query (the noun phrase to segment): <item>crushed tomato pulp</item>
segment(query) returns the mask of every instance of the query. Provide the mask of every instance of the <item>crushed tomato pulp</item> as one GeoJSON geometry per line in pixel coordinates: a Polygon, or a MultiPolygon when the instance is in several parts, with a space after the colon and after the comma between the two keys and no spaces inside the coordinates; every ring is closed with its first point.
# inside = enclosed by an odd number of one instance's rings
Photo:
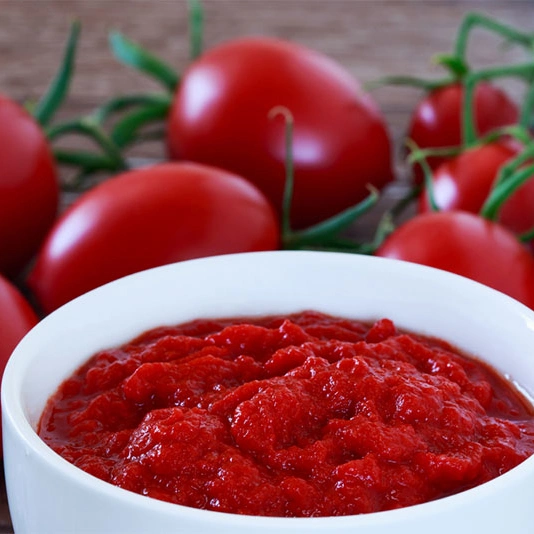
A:
{"type": "Polygon", "coordinates": [[[198,508],[242,514],[277,516],[322,516],[356,514],[393,509],[437,499],[479,485],[513,468],[534,453],[534,419],[532,408],[507,381],[483,363],[465,356],[444,341],[398,331],[388,318],[369,324],[310,311],[283,317],[212,320],[198,320],[180,326],[155,328],[123,346],[97,353],[57,390],[41,417],[39,434],[51,447],[70,462],[97,477],[128,490],[162,500],[198,508]]]}

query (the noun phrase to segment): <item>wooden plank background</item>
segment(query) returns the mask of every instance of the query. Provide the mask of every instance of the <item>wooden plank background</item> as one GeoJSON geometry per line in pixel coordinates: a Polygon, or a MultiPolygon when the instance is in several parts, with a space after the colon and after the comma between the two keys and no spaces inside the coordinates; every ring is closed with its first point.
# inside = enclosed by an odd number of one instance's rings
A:
{"type": "MultiPolygon", "coordinates": [[[[323,52],[340,62],[364,83],[387,74],[401,74],[427,77],[440,75],[442,70],[432,65],[431,58],[437,53],[449,52],[460,21],[468,11],[481,11],[521,28],[534,30],[534,0],[204,0],[205,20],[205,47],[242,35],[267,35],[294,40],[323,52]]],[[[117,29],[146,46],[181,70],[188,64],[187,4],[184,0],[0,0],[0,91],[18,101],[38,98],[45,90],[58,65],[71,20],[78,18],[83,25],[75,76],[69,97],[60,115],[62,119],[86,113],[106,99],[119,93],[156,89],[152,82],[116,63],[108,49],[107,36],[110,29],[117,29]]],[[[380,88],[374,94],[386,117],[398,154],[400,143],[412,109],[421,93],[413,88],[380,88]]],[[[474,66],[479,67],[524,58],[522,51],[501,48],[499,40],[479,29],[473,34],[468,57],[474,66]]],[[[13,533],[4,490],[0,485],[0,533],[13,533]]],[[[160,157],[164,154],[160,145],[153,145],[136,152],[139,156],[160,157]]],[[[521,99],[522,89],[519,83],[505,82],[506,87],[517,99],[521,99]]]]}

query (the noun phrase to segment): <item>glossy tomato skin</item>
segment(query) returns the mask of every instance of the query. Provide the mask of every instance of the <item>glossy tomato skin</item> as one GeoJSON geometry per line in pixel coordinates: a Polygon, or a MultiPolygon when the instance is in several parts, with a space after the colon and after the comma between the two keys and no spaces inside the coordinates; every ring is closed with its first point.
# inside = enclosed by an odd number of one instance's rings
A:
{"type": "Polygon", "coordinates": [[[390,235],[376,253],[379,256],[413,262],[440,269],[464,276],[498,290],[516,299],[534,310],[534,258],[517,240],[514,235],[499,224],[488,221],[474,214],[458,211],[428,213],[416,216],[402,225],[390,235]]]}
{"type": "Polygon", "coordinates": [[[294,228],[301,228],[322,220],[358,202],[368,194],[367,183],[380,188],[392,179],[390,139],[382,116],[376,104],[351,75],[335,62],[323,55],[293,43],[267,38],[244,38],[223,44],[208,51],[187,69],[174,99],[168,122],[168,147],[171,158],[196,161],[224,168],[243,176],[258,186],[276,207],[280,209],[285,179],[285,126],[283,118],[269,119],[269,111],[276,106],[286,107],[294,117],[293,149],[295,169],[295,184],[291,217],[294,228]]]}
{"type": "Polygon", "coordinates": [[[59,198],[59,189],[55,164],[47,141],[39,125],[28,113],[17,104],[0,94],[0,272],[9,277],[18,275],[36,252],[56,216],[59,198]]]}
{"type": "Polygon", "coordinates": [[[45,312],[49,312],[77,296],[103,284],[129,274],[149,268],[189,259],[222,254],[277,249],[279,242],[279,228],[274,210],[260,191],[243,178],[219,169],[192,163],[168,163],[125,173],[106,181],[82,196],[60,217],[47,238],[28,279],[28,284],[45,312]]]}
{"type": "Polygon", "coordinates": [[[2,373],[6,363],[13,350],[22,338],[38,321],[37,316],[30,305],[14,285],[4,277],[0,275],[0,373],[2,373]]]}
{"type": "MultiPolygon", "coordinates": [[[[447,211],[458,210],[479,213],[488,197],[497,178],[500,168],[520,153],[521,146],[509,140],[505,140],[472,148],[453,158],[441,164],[433,173],[433,195],[439,209],[447,211]]],[[[498,219],[501,224],[517,234],[527,231],[534,227],[534,180],[528,179],[503,205],[498,219]]],[[[430,211],[428,196],[423,192],[419,199],[419,212],[424,213],[430,211]]]]}
{"type": "MultiPolygon", "coordinates": [[[[461,121],[463,96],[464,92],[463,87],[459,82],[430,91],[418,104],[412,116],[407,133],[407,138],[412,140],[419,148],[438,148],[458,146],[462,144],[462,128],[461,121]]],[[[497,128],[517,123],[519,116],[518,108],[512,100],[499,88],[487,82],[482,82],[476,87],[474,99],[476,132],[479,136],[484,135],[497,128]]],[[[427,160],[433,170],[437,168],[446,158],[432,157],[427,160]]],[[[416,183],[421,183],[423,179],[423,174],[420,167],[416,166],[414,170],[416,183]]]]}
{"type": "MultiPolygon", "coordinates": [[[[38,318],[29,304],[22,295],[7,279],[0,275],[0,380],[2,379],[5,367],[11,354],[19,342],[32,327],[38,322],[38,318]]],[[[1,430],[0,430],[0,455],[2,451],[1,430]]]]}

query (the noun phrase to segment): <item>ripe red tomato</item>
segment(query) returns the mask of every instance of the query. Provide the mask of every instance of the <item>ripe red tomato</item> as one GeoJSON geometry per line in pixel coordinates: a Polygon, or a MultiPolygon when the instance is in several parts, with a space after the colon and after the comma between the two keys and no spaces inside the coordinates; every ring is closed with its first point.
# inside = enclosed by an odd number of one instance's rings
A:
{"type": "Polygon", "coordinates": [[[77,296],[105,283],[126,275],[149,268],[169,263],[206,256],[230,253],[277,249],[279,240],[279,230],[274,210],[259,190],[243,178],[219,169],[192,163],[168,163],[125,173],[106,181],[83,195],[60,217],[47,238],[28,279],[28,285],[34,293],[45,312],[49,312],[77,296]]]}
{"type": "MultiPolygon", "coordinates": [[[[433,196],[438,208],[445,211],[456,210],[467,211],[478,214],[488,197],[496,179],[500,168],[520,152],[521,147],[517,144],[509,141],[502,141],[479,146],[470,149],[440,165],[433,173],[433,196]]],[[[534,227],[534,180],[528,180],[503,204],[499,217],[499,222],[513,232],[519,234],[527,231],[534,227]]],[[[427,195],[423,192],[419,199],[419,212],[428,212],[430,208],[427,195]]]]}
{"type": "Polygon", "coordinates": [[[55,164],[47,141],[38,123],[20,106],[4,96],[0,96],[0,273],[10,277],[18,275],[35,253],[55,219],[58,206],[59,192],[55,164]]]}
{"type": "MultiPolygon", "coordinates": [[[[5,367],[12,352],[23,337],[38,321],[37,316],[29,304],[15,287],[6,279],[0,275],[0,381],[2,379],[5,367]]],[[[1,430],[0,430],[0,455],[2,451],[1,430]]]]}
{"type": "Polygon", "coordinates": [[[456,211],[434,212],[415,216],[402,225],[389,236],[377,251],[378,256],[404,260],[437,268],[464,276],[505,293],[534,309],[534,258],[517,240],[514,235],[499,224],[491,222],[471,213],[456,211]]]}
{"type": "Polygon", "coordinates": [[[15,286],[10,283],[7,279],[0,275],[0,377],[3,372],[6,363],[13,350],[25,334],[38,322],[38,318],[29,304],[15,286]]]}
{"type": "Polygon", "coordinates": [[[383,118],[376,104],[352,76],[339,65],[325,56],[297,44],[268,38],[242,38],[216,47],[206,52],[187,69],[173,102],[168,123],[168,147],[172,158],[196,161],[224,168],[243,176],[258,186],[276,207],[280,209],[285,179],[285,127],[283,119],[272,120],[267,116],[274,106],[283,106],[289,109],[294,118],[293,151],[294,155],[295,181],[291,214],[293,226],[298,229],[320,221],[362,200],[368,194],[367,183],[380,188],[392,179],[390,142],[383,118]]]}
{"type": "MultiPolygon", "coordinates": [[[[462,145],[462,130],[461,119],[462,115],[463,87],[459,82],[432,91],[419,102],[413,114],[407,135],[420,148],[438,148],[458,146],[462,145]]],[[[519,118],[519,113],[516,105],[501,89],[486,82],[481,82],[476,88],[474,98],[474,113],[476,130],[479,136],[484,135],[497,128],[517,123],[519,118]]],[[[430,157],[427,161],[433,170],[446,159],[441,157],[430,157]]],[[[421,183],[423,179],[423,174],[420,166],[415,166],[414,170],[416,183],[421,183]]]]}

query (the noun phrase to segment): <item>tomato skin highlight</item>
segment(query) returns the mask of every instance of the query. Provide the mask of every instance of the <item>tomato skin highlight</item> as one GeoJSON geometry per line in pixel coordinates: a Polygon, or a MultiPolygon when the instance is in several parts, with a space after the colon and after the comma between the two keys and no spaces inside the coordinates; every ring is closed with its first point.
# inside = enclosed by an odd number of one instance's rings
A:
{"type": "Polygon", "coordinates": [[[219,169],[192,163],[168,163],[129,172],[108,180],[81,196],[64,214],[52,229],[39,254],[35,265],[28,279],[28,284],[45,312],[49,312],[77,296],[103,284],[129,274],[160,265],[206,256],[242,252],[277,249],[279,244],[279,228],[274,210],[259,190],[243,178],[219,169]]]}
{"type": "Polygon", "coordinates": [[[376,104],[349,73],[328,57],[299,45],[271,38],[244,38],[225,43],[208,51],[188,68],[175,95],[168,122],[168,147],[171,158],[196,161],[224,168],[243,176],[259,187],[276,208],[280,210],[285,179],[285,126],[282,117],[272,120],[267,116],[273,107],[285,106],[294,117],[293,146],[295,181],[291,218],[294,228],[301,228],[325,219],[358,202],[366,196],[368,182],[379,189],[392,180],[391,145],[384,120],[376,104]]]}
{"type": "MultiPolygon", "coordinates": [[[[30,329],[38,323],[38,317],[30,305],[14,285],[9,282],[6,278],[0,275],[0,382],[1,380],[7,363],[11,354],[17,345],[30,329]]],[[[0,455],[2,454],[1,427],[0,429],[0,455]]]]}
{"type": "Polygon", "coordinates": [[[534,309],[534,257],[517,240],[513,234],[499,224],[484,219],[474,214],[458,211],[433,212],[415,216],[402,225],[390,235],[376,252],[378,256],[408,261],[440,269],[464,276],[500,291],[534,309]]]}
{"type": "MultiPolygon", "coordinates": [[[[458,210],[479,213],[488,197],[496,180],[501,167],[520,153],[522,147],[517,143],[507,140],[483,145],[470,149],[440,165],[433,173],[433,196],[438,208],[445,211],[458,210]]],[[[517,235],[534,228],[534,180],[529,179],[508,198],[503,204],[497,221],[517,235]]],[[[431,210],[426,193],[422,192],[419,198],[419,212],[424,213],[431,210]]]]}
{"type": "Polygon", "coordinates": [[[52,225],[56,217],[59,200],[59,188],[56,167],[49,145],[40,126],[20,105],[0,94],[0,272],[8,277],[14,277],[19,274],[37,251],[48,230],[52,225]]]}
{"type": "MultiPolygon", "coordinates": [[[[457,83],[433,90],[419,102],[412,116],[407,135],[419,148],[438,148],[460,146],[462,142],[462,127],[461,122],[463,94],[463,85],[457,83]]],[[[487,82],[482,82],[476,86],[474,97],[474,106],[475,128],[480,137],[497,128],[517,123],[519,119],[519,111],[514,102],[499,88],[487,82]]],[[[428,162],[432,169],[436,168],[447,159],[440,157],[429,157],[428,162]]],[[[415,183],[422,183],[424,175],[420,166],[416,165],[414,169],[415,183]]]]}

